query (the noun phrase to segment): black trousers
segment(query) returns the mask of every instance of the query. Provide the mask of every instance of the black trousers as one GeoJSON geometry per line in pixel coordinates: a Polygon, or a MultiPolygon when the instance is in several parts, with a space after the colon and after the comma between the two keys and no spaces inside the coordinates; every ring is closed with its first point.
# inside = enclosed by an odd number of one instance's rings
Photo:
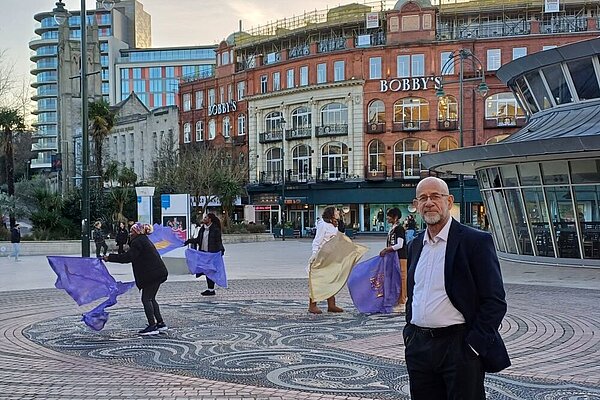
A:
{"type": "MultiPolygon", "coordinates": [[[[215,286],[215,282],[210,279],[207,277],[206,276],[207,286],[209,290],[214,290],[215,286]]],[[[199,277],[205,274],[202,273],[199,273],[195,275],[197,276],[195,277],[199,277]]]]}
{"type": "Polygon", "coordinates": [[[475,353],[465,341],[466,329],[458,329],[435,337],[408,323],[404,330],[405,356],[409,376],[411,397],[412,400],[485,400],[484,379],[484,372],[480,357],[475,353]]]}
{"type": "Polygon", "coordinates": [[[118,254],[121,254],[125,252],[124,248],[124,244],[126,243],[118,243],[118,254]]]}
{"type": "Polygon", "coordinates": [[[160,284],[150,286],[146,287],[141,290],[141,299],[148,322],[149,325],[153,325],[164,321],[160,313],[160,309],[158,304],[155,299],[155,298],[160,286],[160,284]]]}
{"type": "Polygon", "coordinates": [[[100,243],[96,243],[96,257],[99,258],[100,256],[100,250],[103,249],[103,250],[102,254],[105,255],[108,251],[108,247],[106,243],[107,242],[98,242],[100,243]]]}

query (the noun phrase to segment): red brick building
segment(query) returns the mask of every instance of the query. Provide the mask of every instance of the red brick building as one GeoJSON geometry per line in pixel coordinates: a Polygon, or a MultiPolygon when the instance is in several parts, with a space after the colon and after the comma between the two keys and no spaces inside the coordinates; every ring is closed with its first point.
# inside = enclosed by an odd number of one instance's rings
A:
{"type": "MultiPolygon", "coordinates": [[[[558,12],[545,13],[543,1],[522,3],[517,0],[500,4],[491,0],[474,1],[433,7],[426,0],[412,1],[399,0],[393,9],[381,9],[380,1],[370,5],[351,4],[287,19],[247,32],[236,32],[218,47],[216,77],[180,84],[183,109],[181,115],[183,147],[193,142],[189,131],[199,123],[213,124],[214,145],[243,143],[239,151],[246,151],[250,169],[249,182],[250,204],[254,206],[244,217],[273,227],[283,218],[301,232],[313,225],[323,206],[336,203],[343,209],[346,225],[360,231],[386,231],[385,211],[392,206],[399,207],[405,216],[415,210],[410,206],[417,180],[431,173],[420,165],[421,154],[468,146],[480,145],[501,140],[525,124],[526,117],[518,99],[494,75],[501,65],[518,57],[598,35],[597,7],[584,1],[564,3],[558,12]],[[204,93],[205,107],[197,108],[195,97],[198,92],[204,93]],[[243,86],[244,92],[240,99],[237,88],[243,86]],[[232,128],[227,131],[227,117],[232,128]]],[[[467,180],[464,199],[466,223],[483,224],[485,211],[475,180],[467,180]]],[[[445,176],[458,203],[460,195],[456,176],[445,176]]],[[[458,216],[458,204],[453,212],[458,216]]]]}

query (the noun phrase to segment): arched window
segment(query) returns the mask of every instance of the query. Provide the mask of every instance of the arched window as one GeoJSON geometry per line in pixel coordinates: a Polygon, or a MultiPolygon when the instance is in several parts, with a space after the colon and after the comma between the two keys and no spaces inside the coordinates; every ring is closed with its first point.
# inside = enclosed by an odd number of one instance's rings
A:
{"type": "Polygon", "coordinates": [[[184,143],[190,143],[191,141],[191,124],[189,123],[185,123],[183,129],[183,135],[184,143]]]}
{"type": "Polygon", "coordinates": [[[504,92],[489,96],[485,101],[485,119],[497,119],[498,122],[498,126],[516,126],[516,118],[525,118],[524,110],[518,105],[517,101],[512,92],[504,92]]]}
{"type": "Polygon", "coordinates": [[[378,124],[385,123],[385,106],[383,101],[379,100],[373,100],[368,107],[368,124],[378,124]]]}
{"type": "Polygon", "coordinates": [[[212,118],[209,122],[208,127],[208,140],[213,140],[216,136],[216,121],[213,119],[212,118]]]}
{"type": "Polygon", "coordinates": [[[502,141],[510,136],[509,134],[500,134],[502,135],[497,135],[491,138],[486,141],[486,144],[493,144],[498,143],[502,141]]]}
{"type": "Polygon", "coordinates": [[[281,182],[282,162],[282,155],[281,148],[275,147],[267,150],[266,154],[266,158],[265,175],[266,175],[265,180],[269,182],[281,182]]]}
{"type": "Polygon", "coordinates": [[[246,121],[245,116],[244,114],[240,114],[237,119],[238,121],[238,130],[237,132],[238,136],[241,136],[246,134],[246,121]]]}
{"type": "Polygon", "coordinates": [[[377,140],[377,139],[370,142],[368,146],[368,172],[385,172],[386,163],[385,146],[381,140],[377,140]]]}
{"type": "Polygon", "coordinates": [[[227,117],[224,117],[222,122],[223,126],[223,135],[225,138],[229,138],[231,135],[231,126],[230,117],[226,116],[227,117]]]}
{"type": "Polygon", "coordinates": [[[428,142],[424,140],[409,138],[396,143],[394,147],[394,172],[404,178],[409,179],[420,178],[422,169],[420,161],[421,155],[428,152],[429,148],[428,142]]]}
{"type": "Polygon", "coordinates": [[[413,97],[401,99],[394,104],[394,123],[402,123],[411,122],[417,126],[419,126],[420,122],[429,122],[429,104],[425,99],[413,97]]]}
{"type": "Polygon", "coordinates": [[[203,141],[204,139],[204,122],[202,121],[197,121],[196,123],[196,127],[195,131],[196,141],[203,141]]]}
{"type": "Polygon", "coordinates": [[[311,150],[310,146],[305,144],[301,144],[293,148],[292,153],[292,180],[300,182],[309,182],[312,172],[312,163],[311,150]]]}
{"type": "Polygon", "coordinates": [[[441,138],[439,142],[437,147],[438,151],[444,151],[456,149],[458,148],[458,144],[456,140],[454,138],[447,136],[449,137],[445,137],[441,138]]]}
{"type": "Polygon", "coordinates": [[[346,105],[339,103],[330,103],[321,108],[321,126],[348,125],[348,110],[346,105]]]}
{"type": "Polygon", "coordinates": [[[446,96],[440,97],[438,101],[438,121],[458,121],[458,104],[456,99],[453,96],[447,95],[446,96]]]}
{"type": "Polygon", "coordinates": [[[348,147],[346,144],[338,142],[329,142],[324,145],[321,150],[321,164],[322,178],[328,180],[344,180],[348,173],[348,147]]]}
{"type": "Polygon", "coordinates": [[[293,110],[291,114],[292,124],[292,128],[294,129],[311,128],[312,124],[311,117],[311,112],[309,108],[304,106],[302,106],[293,110]]]}
{"type": "Polygon", "coordinates": [[[282,126],[281,124],[283,117],[282,113],[279,111],[274,111],[266,115],[265,120],[265,132],[269,133],[280,132],[282,131],[282,126]]]}

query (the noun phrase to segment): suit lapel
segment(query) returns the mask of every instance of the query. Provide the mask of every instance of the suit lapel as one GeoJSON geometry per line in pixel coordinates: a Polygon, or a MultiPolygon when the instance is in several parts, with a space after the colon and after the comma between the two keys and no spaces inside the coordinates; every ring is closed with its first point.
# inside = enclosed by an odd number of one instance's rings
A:
{"type": "Polygon", "coordinates": [[[451,293],[448,289],[452,287],[452,282],[453,270],[455,266],[454,262],[457,250],[459,244],[461,239],[462,229],[460,223],[453,219],[450,227],[446,249],[444,270],[446,293],[451,293]]]}

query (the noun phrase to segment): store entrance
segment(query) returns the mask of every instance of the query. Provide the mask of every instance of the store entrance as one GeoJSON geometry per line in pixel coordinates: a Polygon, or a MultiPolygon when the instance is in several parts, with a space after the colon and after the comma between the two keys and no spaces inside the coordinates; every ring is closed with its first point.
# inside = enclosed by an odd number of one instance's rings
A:
{"type": "Polygon", "coordinates": [[[292,224],[294,230],[298,230],[301,236],[306,236],[307,229],[313,226],[311,223],[311,213],[307,210],[290,210],[289,215],[290,219],[289,220],[292,224]]]}

